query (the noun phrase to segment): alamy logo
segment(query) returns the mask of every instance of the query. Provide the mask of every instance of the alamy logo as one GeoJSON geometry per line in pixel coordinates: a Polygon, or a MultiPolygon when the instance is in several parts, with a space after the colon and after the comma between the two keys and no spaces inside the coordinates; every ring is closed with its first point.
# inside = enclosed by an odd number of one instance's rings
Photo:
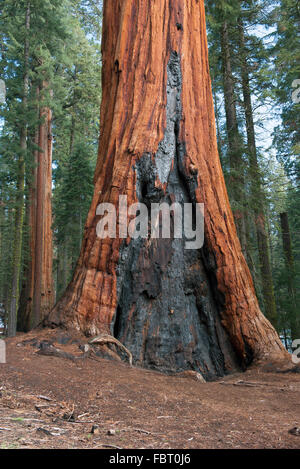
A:
{"type": "Polygon", "coordinates": [[[298,104],[300,103],[300,79],[295,79],[292,83],[292,87],[295,88],[296,88],[292,93],[292,99],[293,103],[298,104]]]}
{"type": "Polygon", "coordinates": [[[4,340],[0,340],[0,364],[6,363],[6,345],[4,340]]]}
{"type": "Polygon", "coordinates": [[[292,342],[292,348],[295,349],[292,354],[292,360],[294,364],[299,364],[300,362],[300,339],[297,339],[292,342]]]}
{"type": "Polygon", "coordinates": [[[102,217],[97,224],[96,229],[97,236],[102,239],[119,237],[125,239],[128,237],[135,239],[140,238],[164,238],[185,239],[185,249],[199,249],[203,247],[204,239],[204,203],[198,203],[195,204],[187,203],[182,204],[175,202],[171,205],[164,203],[152,203],[150,208],[146,205],[142,203],[135,203],[129,206],[127,203],[127,196],[121,195],[119,197],[118,218],[117,211],[114,205],[110,203],[102,203],[97,206],[96,214],[102,217]]]}

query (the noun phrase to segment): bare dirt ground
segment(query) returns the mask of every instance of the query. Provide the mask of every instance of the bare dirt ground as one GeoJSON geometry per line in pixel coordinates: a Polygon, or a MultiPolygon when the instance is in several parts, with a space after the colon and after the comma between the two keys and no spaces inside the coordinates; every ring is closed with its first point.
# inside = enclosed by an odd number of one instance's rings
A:
{"type": "MultiPolygon", "coordinates": [[[[264,372],[260,369],[252,369],[244,373],[231,375],[214,382],[202,383],[190,377],[170,376],[129,366],[127,363],[98,358],[89,358],[74,361],[60,357],[39,355],[30,340],[37,338],[39,333],[32,333],[7,340],[7,364],[0,364],[0,448],[112,448],[199,449],[262,448],[300,448],[300,435],[289,433],[294,427],[300,427],[300,373],[286,373],[264,372]]],[[[60,345],[60,349],[74,352],[75,345],[60,345]]],[[[54,331],[49,331],[49,337],[54,337],[54,331]]]]}

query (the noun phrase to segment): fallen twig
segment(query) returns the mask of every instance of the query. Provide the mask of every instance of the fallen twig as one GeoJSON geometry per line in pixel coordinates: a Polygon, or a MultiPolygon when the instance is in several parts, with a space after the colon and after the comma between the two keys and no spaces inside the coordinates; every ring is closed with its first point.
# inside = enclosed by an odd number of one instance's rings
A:
{"type": "Polygon", "coordinates": [[[34,396],[40,399],[48,401],[52,401],[52,399],[46,396],[40,395],[36,396],[34,396]]]}
{"type": "MultiPolygon", "coordinates": [[[[278,388],[278,386],[267,383],[253,382],[248,382],[241,380],[240,380],[233,382],[219,381],[219,384],[226,385],[239,386],[254,387],[267,386],[271,387],[278,388]]],[[[279,388],[282,389],[282,388],[283,387],[279,388]]]]}
{"type": "Polygon", "coordinates": [[[106,448],[119,449],[124,449],[122,448],[114,445],[106,444],[100,444],[99,446],[106,448]]]}
{"type": "Polygon", "coordinates": [[[138,432],[141,433],[149,435],[153,434],[152,433],[148,431],[142,429],[134,428],[133,430],[138,432]]]}

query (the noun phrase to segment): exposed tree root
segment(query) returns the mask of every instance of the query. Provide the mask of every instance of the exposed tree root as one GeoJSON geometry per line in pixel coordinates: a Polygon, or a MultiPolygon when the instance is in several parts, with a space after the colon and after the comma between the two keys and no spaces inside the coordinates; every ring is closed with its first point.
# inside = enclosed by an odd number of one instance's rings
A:
{"type": "Polygon", "coordinates": [[[108,334],[101,334],[91,339],[88,344],[80,345],[79,349],[80,348],[83,353],[79,355],[64,351],[56,347],[50,342],[46,340],[39,342],[34,341],[33,343],[38,346],[38,350],[36,353],[40,355],[54,356],[75,361],[84,359],[89,358],[93,358],[93,355],[98,355],[95,351],[93,346],[98,345],[102,346],[106,349],[106,353],[116,360],[122,360],[119,356],[115,351],[111,350],[106,346],[109,344],[114,344],[120,349],[127,354],[128,358],[129,365],[132,366],[133,357],[131,353],[122,343],[112,336],[108,334]]]}
{"type": "Polygon", "coordinates": [[[78,356],[75,355],[61,350],[55,347],[52,344],[42,341],[39,346],[39,350],[36,353],[40,355],[53,356],[68,359],[73,361],[85,359],[89,357],[92,351],[92,350],[89,349],[80,355],[78,356]]]}
{"type": "Polygon", "coordinates": [[[117,346],[127,354],[128,356],[129,365],[132,366],[132,355],[130,351],[119,341],[114,337],[110,335],[106,334],[100,334],[90,340],[89,339],[89,344],[96,344],[103,345],[111,343],[115,344],[117,346]]]}

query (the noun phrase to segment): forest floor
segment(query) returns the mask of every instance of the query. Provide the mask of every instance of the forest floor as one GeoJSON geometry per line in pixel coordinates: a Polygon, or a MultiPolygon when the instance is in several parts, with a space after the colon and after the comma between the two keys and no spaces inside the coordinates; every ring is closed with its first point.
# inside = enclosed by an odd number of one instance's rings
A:
{"type": "MultiPolygon", "coordinates": [[[[190,377],[170,376],[153,371],[130,367],[127,363],[97,358],[72,361],[61,357],[39,355],[34,345],[40,333],[35,332],[7,340],[7,364],[0,364],[0,449],[9,448],[135,448],[176,449],[211,448],[300,448],[300,435],[288,432],[295,427],[300,427],[300,374],[267,372],[254,368],[244,373],[231,375],[214,382],[202,383],[190,377]]],[[[60,339],[60,349],[74,352],[75,345],[62,345],[60,339]]],[[[49,330],[49,337],[55,340],[54,332],[49,330]]]]}

